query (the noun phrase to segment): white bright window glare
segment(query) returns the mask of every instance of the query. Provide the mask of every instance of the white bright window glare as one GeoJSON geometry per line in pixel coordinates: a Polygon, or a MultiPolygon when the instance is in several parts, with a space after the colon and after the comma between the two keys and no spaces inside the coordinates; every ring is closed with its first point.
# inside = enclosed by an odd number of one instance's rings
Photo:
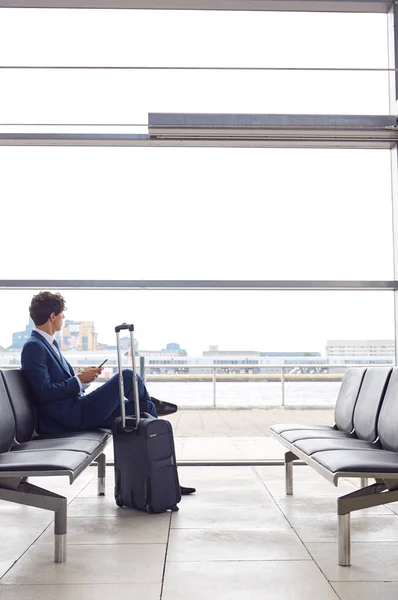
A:
{"type": "MultiPolygon", "coordinates": [[[[285,72],[161,71],[0,71],[0,85],[4,92],[0,98],[1,123],[66,124],[95,124],[94,129],[70,127],[70,129],[53,127],[50,131],[124,132],[147,133],[148,112],[298,114],[389,114],[388,73],[285,72]],[[135,125],[135,127],[118,128],[114,127],[101,128],[101,124],[124,125],[135,125]]],[[[11,131],[25,131],[26,127],[19,129],[12,127],[11,131]]]]}
{"type": "Polygon", "coordinates": [[[118,65],[209,66],[207,60],[218,66],[305,66],[332,67],[341,66],[340,59],[355,67],[384,67],[387,54],[387,15],[380,14],[296,13],[224,11],[58,10],[0,9],[0,54],[4,65],[50,65],[63,66],[78,65],[107,66],[118,65]]]}
{"type": "Polygon", "coordinates": [[[6,208],[0,223],[0,236],[8,258],[2,263],[2,279],[237,279],[388,280],[393,278],[392,220],[389,151],[248,149],[148,148],[23,148],[2,147],[0,151],[0,195],[6,208]]]}
{"type": "MultiPolygon", "coordinates": [[[[394,300],[392,292],[303,291],[299,292],[267,291],[91,291],[65,290],[61,292],[67,303],[66,319],[76,321],[93,321],[98,335],[98,342],[114,346],[116,342],[114,326],[125,321],[135,323],[135,334],[141,350],[162,350],[169,343],[177,343],[191,356],[199,356],[212,345],[218,345],[219,350],[232,350],[270,352],[294,351],[299,352],[320,352],[324,357],[327,340],[394,340],[394,300]]],[[[12,333],[24,330],[29,318],[28,308],[32,297],[36,292],[31,290],[11,291],[0,291],[0,300],[4,316],[0,323],[0,345],[6,348],[11,345],[12,333]]]]}
{"type": "MultiPolygon", "coordinates": [[[[111,66],[221,66],[387,68],[387,15],[326,14],[208,11],[146,11],[2,10],[0,22],[0,55],[2,65],[111,66]]],[[[148,112],[211,112],[339,114],[385,114],[389,113],[388,72],[311,72],[139,71],[48,71],[2,70],[0,74],[0,111],[2,123],[121,123],[146,124],[148,112]]],[[[133,129],[137,132],[146,131],[145,127],[133,129]]]]}

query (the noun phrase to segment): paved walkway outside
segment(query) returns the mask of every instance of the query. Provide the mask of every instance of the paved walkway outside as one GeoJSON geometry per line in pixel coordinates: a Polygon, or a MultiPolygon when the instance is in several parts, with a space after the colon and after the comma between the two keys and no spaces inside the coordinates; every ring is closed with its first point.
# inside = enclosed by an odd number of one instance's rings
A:
{"type": "Polygon", "coordinates": [[[282,408],[262,409],[207,409],[201,410],[181,409],[176,413],[168,417],[173,426],[175,437],[181,437],[214,436],[218,437],[231,436],[242,437],[269,436],[269,426],[278,423],[290,423],[327,424],[334,425],[334,409],[293,409],[282,408]]]}

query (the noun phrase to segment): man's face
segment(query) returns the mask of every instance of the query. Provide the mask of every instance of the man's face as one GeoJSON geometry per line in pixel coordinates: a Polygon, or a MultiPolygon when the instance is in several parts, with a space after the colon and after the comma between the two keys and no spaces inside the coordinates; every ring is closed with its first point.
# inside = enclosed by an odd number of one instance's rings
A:
{"type": "Polygon", "coordinates": [[[56,315],[54,315],[54,319],[53,324],[54,322],[55,331],[59,331],[62,329],[64,317],[64,313],[62,311],[60,314],[56,315]]]}

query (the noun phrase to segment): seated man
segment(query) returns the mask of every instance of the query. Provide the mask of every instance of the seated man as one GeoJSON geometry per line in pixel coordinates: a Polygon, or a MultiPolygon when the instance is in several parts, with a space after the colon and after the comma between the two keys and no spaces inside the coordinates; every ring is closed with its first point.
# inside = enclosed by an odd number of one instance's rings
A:
{"type": "MultiPolygon", "coordinates": [[[[61,433],[67,431],[80,431],[104,427],[109,429],[116,417],[120,416],[120,408],[118,375],[113,376],[109,381],[90,393],[85,394],[85,389],[103,372],[101,367],[86,367],[76,375],[72,367],[61,354],[58,344],[54,338],[54,334],[62,329],[65,306],[65,301],[61,295],[48,292],[41,292],[32,298],[29,312],[35,326],[31,336],[24,345],[21,356],[21,365],[33,394],[36,406],[38,422],[37,427],[39,433],[44,434],[61,433]]],[[[133,386],[133,372],[129,369],[123,369],[124,391],[126,399],[126,415],[134,415],[133,386]]],[[[141,378],[137,375],[140,410],[157,417],[156,408],[141,378]]],[[[181,493],[185,495],[194,492],[195,488],[185,488],[181,486],[181,493]]],[[[155,402],[162,408],[169,403],[155,402]]]]}

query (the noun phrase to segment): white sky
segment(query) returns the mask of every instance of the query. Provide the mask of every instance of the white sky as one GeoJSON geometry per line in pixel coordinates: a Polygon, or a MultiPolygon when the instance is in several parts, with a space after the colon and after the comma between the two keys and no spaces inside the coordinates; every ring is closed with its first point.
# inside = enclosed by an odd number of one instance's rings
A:
{"type": "MultiPolygon", "coordinates": [[[[0,278],[161,279],[393,279],[389,151],[236,149],[120,148],[0,148],[1,243],[4,254],[0,278]]],[[[4,10],[0,10],[0,65],[272,66],[387,67],[387,20],[385,15],[194,12],[4,10]]],[[[26,71],[0,70],[0,123],[95,123],[146,124],[148,112],[229,112],[348,114],[389,114],[387,73],[127,71],[26,71]]],[[[174,340],[194,355],[217,343],[221,349],[323,350],[328,338],[393,338],[393,296],[387,293],[165,292],[65,292],[71,319],[94,319],[101,342],[114,343],[113,327],[118,321],[134,320],[141,348],[156,349],[174,340]]],[[[3,317],[0,322],[0,345],[10,345],[12,332],[24,328],[31,292],[0,292],[3,317]]],[[[147,131],[144,127],[120,130],[147,131]]]]}

